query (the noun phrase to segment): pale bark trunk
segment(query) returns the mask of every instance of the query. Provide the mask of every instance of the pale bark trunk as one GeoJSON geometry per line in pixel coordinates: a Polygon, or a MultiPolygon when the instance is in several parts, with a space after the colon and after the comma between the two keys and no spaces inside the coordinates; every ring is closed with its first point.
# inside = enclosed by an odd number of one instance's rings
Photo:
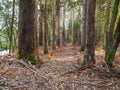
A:
{"type": "Polygon", "coordinates": [[[72,45],[75,45],[75,37],[74,24],[74,8],[72,8],[72,45]]]}
{"type": "Polygon", "coordinates": [[[108,31],[109,27],[108,29],[109,23],[110,19],[109,21],[110,16],[110,12],[111,0],[108,0],[107,3],[108,5],[106,11],[106,20],[104,28],[104,49],[106,49],[106,44],[108,31]]]}
{"type": "Polygon", "coordinates": [[[83,9],[82,16],[82,20],[81,33],[81,49],[82,47],[84,51],[85,46],[86,36],[86,22],[87,8],[87,0],[83,0],[83,9]]]}
{"type": "Polygon", "coordinates": [[[13,54],[12,53],[13,45],[13,26],[14,22],[15,10],[15,0],[13,0],[13,4],[12,17],[10,29],[10,40],[9,51],[9,55],[13,54]]]}

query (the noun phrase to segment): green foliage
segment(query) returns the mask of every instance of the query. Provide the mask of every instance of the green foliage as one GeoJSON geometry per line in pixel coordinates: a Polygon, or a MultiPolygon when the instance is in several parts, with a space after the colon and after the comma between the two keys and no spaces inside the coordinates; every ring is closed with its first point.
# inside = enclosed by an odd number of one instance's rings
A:
{"type": "Polygon", "coordinates": [[[79,17],[76,17],[74,21],[74,26],[76,29],[80,28],[81,20],[79,17]]]}
{"type": "Polygon", "coordinates": [[[69,0],[68,5],[68,6],[72,8],[76,6],[77,5],[77,1],[69,0]]]}
{"type": "MultiPolygon", "coordinates": [[[[72,41],[72,22],[71,17],[68,22],[68,27],[66,31],[67,33],[67,41],[70,42],[72,41]]],[[[74,25],[75,37],[78,38],[78,30],[80,29],[81,19],[78,17],[76,17],[74,21],[74,25]]]]}
{"type": "MultiPolygon", "coordinates": [[[[9,43],[9,40],[10,36],[9,38],[10,33],[11,19],[12,15],[11,11],[12,13],[12,1],[10,0],[2,0],[0,3],[0,31],[1,41],[0,41],[2,46],[4,46],[0,48],[4,49],[2,48],[7,47],[8,47],[9,43]]],[[[15,47],[17,44],[17,38],[18,34],[17,36],[18,30],[18,15],[17,17],[18,13],[15,13],[15,17],[13,29],[15,30],[13,30],[14,32],[13,31],[14,35],[13,37],[15,39],[13,41],[15,42],[13,43],[15,47]]],[[[18,10],[18,5],[17,7],[18,3],[18,0],[16,0],[16,8],[15,12],[19,11],[18,10]]]]}
{"type": "Polygon", "coordinates": [[[0,5],[0,11],[4,10],[3,9],[2,5],[0,5]]]}
{"type": "Polygon", "coordinates": [[[96,0],[96,4],[98,5],[99,4],[105,4],[107,0],[96,0]]]}

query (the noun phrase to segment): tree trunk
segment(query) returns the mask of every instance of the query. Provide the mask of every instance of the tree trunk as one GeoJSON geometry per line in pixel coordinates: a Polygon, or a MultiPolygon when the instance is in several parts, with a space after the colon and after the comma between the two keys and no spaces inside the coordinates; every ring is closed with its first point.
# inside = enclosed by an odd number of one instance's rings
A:
{"type": "Polygon", "coordinates": [[[71,13],[72,17],[72,45],[75,45],[75,36],[74,23],[74,8],[72,8],[72,15],[71,13]]]}
{"type": "Polygon", "coordinates": [[[48,54],[48,50],[47,43],[48,39],[47,41],[48,37],[47,39],[48,33],[48,28],[47,15],[47,10],[48,12],[47,7],[47,0],[45,0],[44,7],[44,34],[43,32],[44,36],[44,41],[43,39],[44,44],[43,42],[44,46],[43,44],[44,50],[44,54],[48,54]]]}
{"type": "Polygon", "coordinates": [[[84,58],[84,62],[88,64],[91,63],[95,63],[95,54],[94,50],[95,52],[94,38],[95,34],[94,36],[95,28],[94,30],[95,18],[95,6],[96,0],[88,0],[87,3],[87,11],[86,15],[87,13],[86,20],[86,42],[85,51],[84,58]]]}
{"type": "Polygon", "coordinates": [[[81,35],[80,26],[78,29],[78,39],[77,43],[80,47],[81,43],[81,35]]]}
{"type": "Polygon", "coordinates": [[[120,0],[115,0],[114,6],[113,9],[113,13],[110,26],[110,30],[109,30],[107,42],[106,47],[105,56],[105,60],[109,67],[112,67],[113,66],[113,62],[114,60],[110,58],[112,56],[110,56],[112,51],[112,47],[114,42],[114,37],[113,39],[114,33],[114,29],[117,16],[118,12],[118,8],[119,6],[120,0]]]}
{"type": "Polygon", "coordinates": [[[83,51],[84,51],[86,38],[86,22],[87,8],[87,0],[83,0],[83,8],[82,19],[83,23],[82,21],[81,34],[81,46],[80,50],[83,51]]]}
{"type": "Polygon", "coordinates": [[[39,28],[40,26],[39,31],[39,45],[42,46],[43,46],[43,26],[44,24],[43,25],[44,21],[43,23],[44,19],[42,18],[44,18],[43,14],[44,16],[44,7],[41,1],[40,3],[40,10],[39,23],[39,28]]]}
{"type": "MultiPolygon", "coordinates": [[[[117,27],[115,31],[114,38],[114,42],[112,46],[112,49],[110,53],[108,58],[110,58],[108,59],[114,61],[115,56],[117,48],[118,48],[120,41],[120,18],[119,16],[119,21],[117,27]]],[[[106,63],[109,64],[109,62],[106,63]]]]}
{"type": "Polygon", "coordinates": [[[57,23],[58,27],[58,33],[57,44],[59,48],[60,46],[60,0],[57,0],[56,3],[57,8],[56,12],[58,20],[58,25],[57,23]]]}
{"type": "MultiPolygon", "coordinates": [[[[77,43],[79,47],[81,44],[81,25],[79,25],[78,30],[78,42],[77,43]]],[[[81,3],[79,3],[78,16],[80,19],[81,17],[81,3]]],[[[80,24],[81,24],[81,23],[80,22],[80,24]]]]}
{"type": "MultiPolygon", "coordinates": [[[[99,3],[96,8],[97,9],[96,12],[96,24],[95,29],[96,27],[95,36],[95,46],[101,39],[101,34],[100,34],[102,31],[102,29],[101,26],[102,28],[101,24],[102,20],[101,22],[102,18],[101,20],[102,16],[105,16],[101,14],[104,14],[100,12],[102,12],[102,0],[99,0],[99,3]]],[[[103,12],[104,12],[104,11],[103,10],[103,12]]]]}
{"type": "Polygon", "coordinates": [[[14,20],[15,12],[14,14],[15,10],[15,0],[13,0],[13,6],[12,15],[12,19],[10,29],[10,40],[9,51],[9,55],[13,54],[12,53],[13,43],[13,28],[14,20]]]}
{"type": "Polygon", "coordinates": [[[13,33],[13,39],[14,41],[13,50],[14,52],[17,48],[17,37],[19,37],[15,34],[18,32],[14,30],[13,33]]]}
{"type": "Polygon", "coordinates": [[[37,15],[38,17],[37,12],[37,1],[35,0],[20,0],[19,9],[19,30],[18,35],[19,33],[18,38],[18,58],[21,59],[25,60],[26,61],[31,61],[32,64],[39,64],[40,60],[39,62],[37,48],[38,48],[37,37],[37,15]]]}
{"type": "Polygon", "coordinates": [[[111,0],[108,0],[107,3],[108,5],[106,11],[106,20],[104,28],[104,49],[106,49],[106,44],[108,31],[109,22],[110,20],[109,21],[110,16],[110,12],[111,0]]]}
{"type": "Polygon", "coordinates": [[[62,45],[66,45],[66,41],[65,28],[65,17],[66,15],[65,8],[63,8],[63,21],[62,25],[63,23],[62,35],[62,45]]]}
{"type": "Polygon", "coordinates": [[[56,14],[56,9],[55,11],[56,5],[56,0],[52,0],[52,31],[53,29],[52,34],[52,49],[55,50],[56,49],[55,40],[55,34],[56,24],[55,20],[56,14]]]}

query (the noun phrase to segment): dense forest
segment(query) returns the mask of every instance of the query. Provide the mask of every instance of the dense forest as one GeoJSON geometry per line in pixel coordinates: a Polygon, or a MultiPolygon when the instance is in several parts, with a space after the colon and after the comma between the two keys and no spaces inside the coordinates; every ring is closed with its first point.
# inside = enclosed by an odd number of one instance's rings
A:
{"type": "Polygon", "coordinates": [[[120,0],[0,0],[0,90],[62,90],[119,90],[120,86],[120,45],[119,47],[120,39],[120,0]]]}

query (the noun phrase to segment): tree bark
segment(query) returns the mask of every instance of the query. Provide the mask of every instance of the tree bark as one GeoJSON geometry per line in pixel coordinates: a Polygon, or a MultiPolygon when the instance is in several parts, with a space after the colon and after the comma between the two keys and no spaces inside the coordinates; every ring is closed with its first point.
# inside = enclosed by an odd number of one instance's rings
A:
{"type": "Polygon", "coordinates": [[[44,41],[43,45],[44,43],[43,48],[44,46],[44,54],[48,54],[48,44],[47,46],[48,37],[47,39],[48,33],[48,28],[47,15],[47,10],[48,12],[47,5],[47,0],[45,0],[44,7],[44,31],[43,35],[44,33],[44,38],[43,43],[44,41]]]}
{"type": "Polygon", "coordinates": [[[15,0],[13,0],[13,4],[12,17],[10,29],[10,40],[9,51],[9,55],[13,54],[12,53],[13,43],[13,26],[14,22],[15,10],[15,0]]]}
{"type": "Polygon", "coordinates": [[[82,17],[82,21],[81,34],[81,51],[84,50],[85,46],[86,36],[86,22],[87,8],[87,0],[83,0],[83,10],[82,17]]]}
{"type": "MultiPolygon", "coordinates": [[[[114,37],[114,42],[112,48],[112,49],[108,58],[110,58],[108,59],[114,61],[115,56],[117,48],[118,48],[120,41],[120,16],[119,19],[115,32],[114,37]]],[[[108,61],[108,63],[109,63],[109,62],[108,61]]]]}
{"type": "Polygon", "coordinates": [[[55,50],[56,49],[55,40],[55,34],[56,24],[55,20],[56,14],[56,9],[55,11],[56,5],[56,0],[52,0],[52,31],[53,29],[52,34],[52,50],[55,50]]]}
{"type": "Polygon", "coordinates": [[[79,45],[80,47],[81,43],[81,34],[80,25],[78,28],[78,33],[77,37],[78,35],[77,40],[77,45],[79,45]]]}
{"type": "Polygon", "coordinates": [[[114,29],[117,16],[118,12],[118,8],[119,6],[120,0],[115,0],[113,9],[113,13],[110,25],[110,27],[108,35],[108,39],[106,45],[105,58],[105,60],[109,67],[112,67],[113,66],[113,62],[114,60],[110,58],[112,56],[110,56],[112,51],[112,47],[114,42],[114,37],[113,39],[114,35],[114,29]]]}
{"type": "Polygon", "coordinates": [[[58,24],[58,26],[57,30],[58,28],[58,33],[57,44],[59,48],[60,46],[60,0],[57,0],[56,3],[57,10],[56,11],[57,16],[58,20],[57,24],[58,22],[57,26],[58,24]]]}
{"type": "Polygon", "coordinates": [[[19,30],[18,35],[19,33],[18,38],[18,58],[21,59],[25,60],[26,61],[31,61],[32,64],[39,64],[40,60],[39,62],[37,48],[38,48],[37,37],[37,15],[38,17],[37,12],[37,1],[35,0],[20,0],[19,7],[19,30]]]}
{"type": "Polygon", "coordinates": [[[65,8],[63,8],[63,21],[62,25],[63,23],[62,35],[62,45],[66,45],[66,40],[65,27],[65,17],[66,15],[65,8]]]}
{"type": "Polygon", "coordinates": [[[74,8],[72,8],[72,45],[75,45],[75,36],[74,23],[74,8]]]}
{"type": "Polygon", "coordinates": [[[108,31],[109,22],[110,20],[109,21],[110,16],[110,12],[111,0],[108,0],[107,3],[108,5],[106,11],[106,20],[104,28],[104,49],[106,49],[106,44],[108,31]]]}
{"type": "Polygon", "coordinates": [[[95,28],[94,30],[95,18],[95,6],[96,0],[88,0],[87,3],[87,11],[86,15],[87,13],[86,20],[86,42],[85,51],[84,58],[84,62],[88,64],[91,63],[95,63],[95,54],[94,50],[95,52],[94,38],[95,34],[94,36],[95,28]]]}
{"type": "Polygon", "coordinates": [[[44,13],[44,7],[41,1],[40,4],[40,10],[39,23],[39,28],[40,26],[39,31],[39,45],[42,46],[43,46],[43,27],[44,23],[43,25],[44,21],[44,15],[43,17],[44,13]]]}

